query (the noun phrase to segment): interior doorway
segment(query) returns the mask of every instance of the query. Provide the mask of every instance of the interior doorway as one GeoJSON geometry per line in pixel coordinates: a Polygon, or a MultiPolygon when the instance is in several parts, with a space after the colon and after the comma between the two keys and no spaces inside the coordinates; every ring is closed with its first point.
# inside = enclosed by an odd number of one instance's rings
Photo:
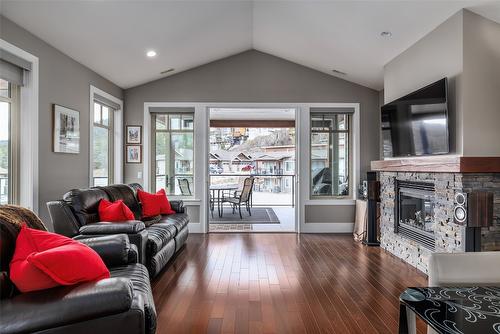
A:
{"type": "Polygon", "coordinates": [[[297,112],[295,108],[267,108],[263,107],[253,108],[209,107],[208,155],[208,193],[207,208],[209,232],[296,232],[297,190],[296,170],[297,166],[297,139],[295,118],[297,112]]]}

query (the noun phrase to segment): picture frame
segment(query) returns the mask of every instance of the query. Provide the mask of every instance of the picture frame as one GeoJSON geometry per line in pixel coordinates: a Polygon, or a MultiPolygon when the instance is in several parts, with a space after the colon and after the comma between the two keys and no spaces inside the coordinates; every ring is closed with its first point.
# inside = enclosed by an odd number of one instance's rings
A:
{"type": "Polygon", "coordinates": [[[126,144],[141,144],[142,142],[142,126],[138,125],[127,125],[126,128],[126,144]]]}
{"type": "Polygon", "coordinates": [[[53,107],[53,151],[57,153],[78,154],[80,153],[80,112],[60,105],[54,104],[53,107]]]}
{"type": "Polygon", "coordinates": [[[142,163],[142,146],[140,145],[126,145],[126,163],[131,164],[138,164],[142,163]]]}

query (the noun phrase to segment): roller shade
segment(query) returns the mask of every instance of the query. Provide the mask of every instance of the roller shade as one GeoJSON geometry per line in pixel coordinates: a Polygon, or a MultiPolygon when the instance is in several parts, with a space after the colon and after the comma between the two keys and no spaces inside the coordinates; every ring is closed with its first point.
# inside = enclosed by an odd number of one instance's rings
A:
{"type": "Polygon", "coordinates": [[[0,49],[0,78],[9,82],[23,87],[24,83],[25,71],[30,71],[32,68],[32,64],[29,62],[7,51],[0,49]]]}
{"type": "Polygon", "coordinates": [[[114,110],[120,110],[120,105],[108,99],[97,94],[94,94],[94,101],[95,101],[108,107],[114,110]]]}
{"type": "Polygon", "coordinates": [[[354,114],[354,108],[350,108],[332,107],[312,107],[314,108],[310,108],[310,112],[313,113],[319,113],[323,114],[329,113],[329,114],[333,113],[338,114],[354,114]]]}

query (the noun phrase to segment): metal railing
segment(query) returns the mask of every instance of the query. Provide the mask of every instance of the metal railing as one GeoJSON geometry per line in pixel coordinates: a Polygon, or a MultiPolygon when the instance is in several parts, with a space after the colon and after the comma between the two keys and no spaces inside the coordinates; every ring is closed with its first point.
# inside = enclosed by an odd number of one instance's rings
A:
{"type": "Polygon", "coordinates": [[[295,206],[295,179],[296,175],[292,174],[240,174],[209,174],[209,185],[234,184],[243,185],[243,179],[251,176],[255,178],[253,189],[252,199],[253,205],[260,206],[295,206]]]}

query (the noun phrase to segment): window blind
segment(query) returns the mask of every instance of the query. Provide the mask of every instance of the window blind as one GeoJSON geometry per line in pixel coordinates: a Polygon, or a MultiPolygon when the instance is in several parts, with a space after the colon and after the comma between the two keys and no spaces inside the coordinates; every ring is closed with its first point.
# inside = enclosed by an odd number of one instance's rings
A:
{"type": "Polygon", "coordinates": [[[31,71],[32,67],[31,63],[7,51],[0,49],[0,78],[7,81],[19,86],[23,86],[25,82],[24,79],[25,75],[25,71],[31,71]]]}

